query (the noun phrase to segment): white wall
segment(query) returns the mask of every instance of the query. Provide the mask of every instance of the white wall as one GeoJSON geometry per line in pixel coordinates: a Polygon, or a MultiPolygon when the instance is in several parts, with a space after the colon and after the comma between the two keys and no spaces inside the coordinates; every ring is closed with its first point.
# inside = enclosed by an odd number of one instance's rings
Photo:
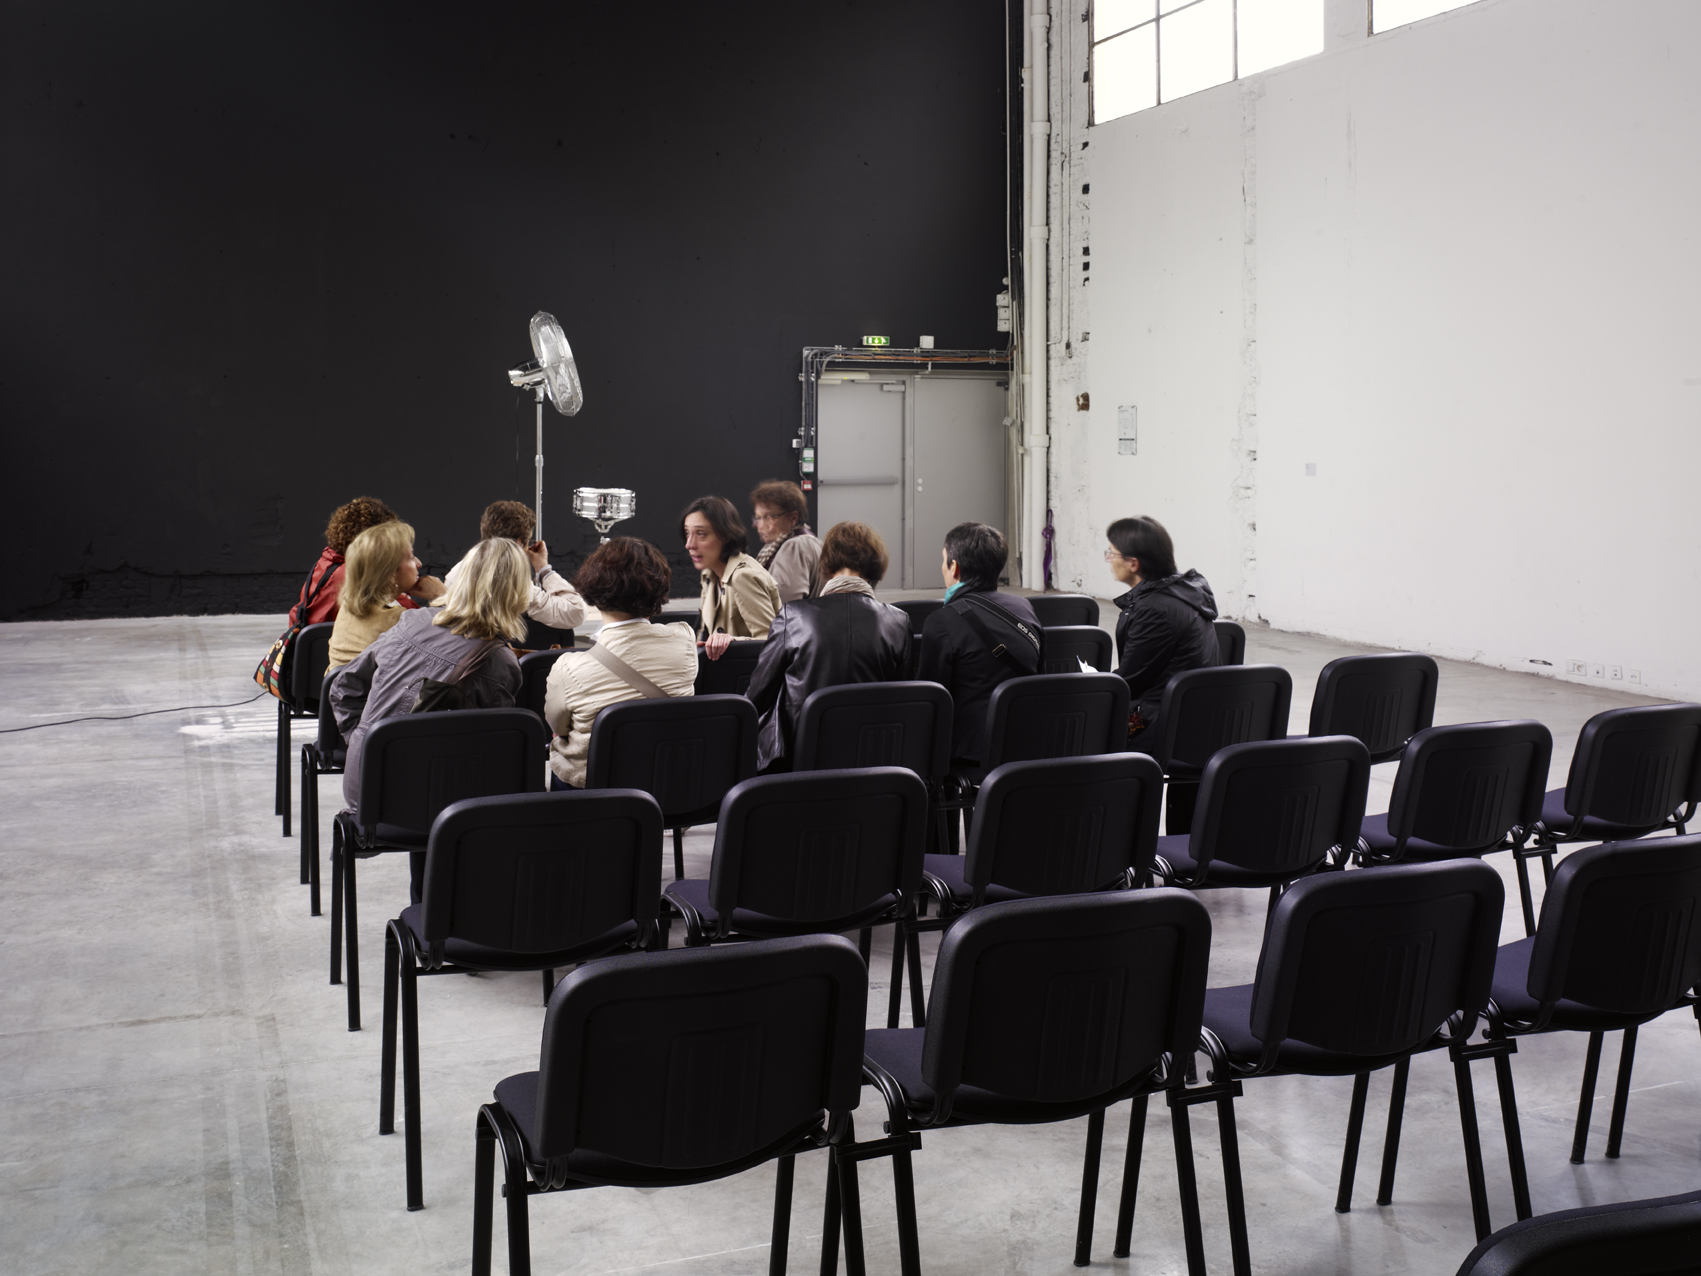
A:
{"type": "Polygon", "coordinates": [[[1172,528],[1181,560],[1210,576],[1226,611],[1290,628],[1546,673],[1577,659],[1639,672],[1646,692],[1701,699],[1701,526],[1691,489],[1701,466],[1701,5],[1691,0],[1484,0],[1476,5],[1061,139],[1076,154],[1090,140],[1092,281],[1074,307],[1092,408],[1052,399],[1060,587],[1105,589],[1101,531],[1117,515],[1152,513],[1172,528]],[[1139,406],[1139,455],[1116,455],[1116,407],[1139,406]]]}

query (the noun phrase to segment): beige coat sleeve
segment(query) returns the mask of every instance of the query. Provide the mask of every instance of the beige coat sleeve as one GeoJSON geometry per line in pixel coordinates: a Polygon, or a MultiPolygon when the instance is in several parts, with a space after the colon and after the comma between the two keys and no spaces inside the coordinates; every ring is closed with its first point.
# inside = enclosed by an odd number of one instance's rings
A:
{"type": "Polygon", "coordinates": [[[732,615],[727,631],[736,637],[767,638],[769,628],[781,605],[779,590],[773,577],[752,558],[746,557],[741,570],[728,571],[723,583],[732,615]]]}
{"type": "Polygon", "coordinates": [[[781,605],[810,596],[821,548],[819,540],[812,536],[796,536],[783,543],[769,564],[768,570],[775,582],[781,605]]]}
{"type": "Polygon", "coordinates": [[[532,584],[531,601],[527,611],[529,616],[543,624],[562,629],[573,629],[585,620],[586,606],[581,596],[573,586],[551,568],[545,570],[541,577],[532,584]]]}

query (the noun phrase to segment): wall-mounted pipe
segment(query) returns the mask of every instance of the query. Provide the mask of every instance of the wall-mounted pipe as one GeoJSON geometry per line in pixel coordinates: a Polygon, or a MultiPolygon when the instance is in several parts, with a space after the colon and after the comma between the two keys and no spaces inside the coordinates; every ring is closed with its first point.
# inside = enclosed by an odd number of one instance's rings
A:
{"type": "Polygon", "coordinates": [[[1025,45],[1027,110],[1026,185],[1026,240],[1023,257],[1024,286],[1023,291],[1022,374],[1025,386],[1022,470],[1021,584],[1030,589],[1045,589],[1043,536],[1048,496],[1048,308],[1047,281],[1050,144],[1048,61],[1049,0],[1030,0],[1025,45]]]}

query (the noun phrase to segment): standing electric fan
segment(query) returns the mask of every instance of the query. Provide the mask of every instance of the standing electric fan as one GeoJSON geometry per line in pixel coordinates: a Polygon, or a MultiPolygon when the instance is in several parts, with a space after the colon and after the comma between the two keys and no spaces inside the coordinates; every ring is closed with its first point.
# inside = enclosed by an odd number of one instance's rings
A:
{"type": "Polygon", "coordinates": [[[546,395],[559,413],[565,416],[576,415],[582,406],[582,390],[570,346],[557,320],[550,313],[539,311],[530,320],[530,338],[535,359],[509,371],[510,382],[517,387],[533,387],[536,399],[536,489],[535,493],[536,539],[543,540],[542,506],[543,490],[543,403],[546,395]]]}

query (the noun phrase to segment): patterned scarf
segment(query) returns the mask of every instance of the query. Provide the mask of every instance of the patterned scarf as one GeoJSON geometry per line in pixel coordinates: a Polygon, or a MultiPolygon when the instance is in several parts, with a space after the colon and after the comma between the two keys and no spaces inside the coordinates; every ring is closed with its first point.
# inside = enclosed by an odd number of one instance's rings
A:
{"type": "Polygon", "coordinates": [[[793,530],[780,540],[762,545],[756,557],[759,564],[764,568],[768,568],[775,555],[785,542],[798,535],[811,535],[809,525],[800,522],[793,530]]]}
{"type": "Polygon", "coordinates": [[[819,592],[821,597],[837,593],[856,593],[874,597],[875,590],[862,576],[852,575],[836,576],[823,583],[819,592]]]}

